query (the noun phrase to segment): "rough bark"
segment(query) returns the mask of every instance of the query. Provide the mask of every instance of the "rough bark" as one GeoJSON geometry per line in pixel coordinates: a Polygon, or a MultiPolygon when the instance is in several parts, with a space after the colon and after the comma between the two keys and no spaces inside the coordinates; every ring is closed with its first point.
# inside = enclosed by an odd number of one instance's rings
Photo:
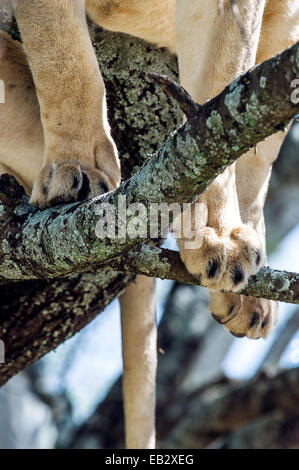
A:
{"type": "MultiPolygon", "coordinates": [[[[120,271],[130,272],[163,279],[168,279],[187,284],[200,285],[200,280],[192,276],[186,269],[180,258],[179,253],[175,251],[156,247],[144,246],[139,250],[128,252],[124,258],[118,260],[114,260],[109,264],[120,271]]],[[[299,274],[285,271],[274,270],[268,267],[264,267],[255,275],[250,277],[247,287],[239,292],[245,295],[259,297],[291,303],[299,304],[299,274]]]]}
{"type": "MultiPolygon", "coordinates": [[[[26,277],[29,269],[29,278],[34,271],[34,278],[55,277],[62,273],[56,272],[57,260],[62,264],[63,268],[72,272],[74,261],[79,264],[79,273],[88,270],[91,266],[85,265],[82,253],[82,248],[84,241],[78,230],[68,226],[68,222],[73,205],[68,205],[50,212],[55,218],[59,215],[58,227],[63,237],[67,239],[69,232],[71,236],[70,245],[74,252],[78,249],[77,255],[70,255],[67,260],[57,232],[52,234],[48,224],[43,221],[44,210],[42,215],[27,203],[27,199],[21,188],[12,177],[5,175],[0,178],[0,198],[3,210],[0,219],[2,227],[2,233],[6,235],[3,241],[2,262],[2,274],[0,274],[0,284],[6,284],[4,265],[17,271],[16,276],[25,274],[21,271],[24,264],[26,277]],[[39,241],[36,247],[24,234],[26,230],[26,222],[22,225],[27,213],[31,224],[39,241]],[[14,253],[15,264],[8,253],[7,244],[14,253]],[[16,239],[22,238],[21,246],[17,246],[16,239]],[[53,244],[50,253],[46,250],[49,244],[53,244]],[[40,261],[35,257],[39,248],[40,261]],[[30,218],[31,213],[37,214],[33,216],[33,222],[30,218]],[[55,250],[56,260],[54,259],[53,249],[55,250]]],[[[134,274],[142,274],[152,277],[174,280],[179,282],[200,285],[200,280],[188,273],[177,252],[152,246],[143,245],[140,249],[132,250],[115,259],[102,260],[102,264],[95,263],[99,270],[113,269],[119,272],[128,272],[134,274]]],[[[299,274],[262,268],[257,275],[251,277],[248,286],[242,293],[248,295],[293,303],[299,303],[299,274]]],[[[90,232],[86,230],[84,234],[88,244],[91,237],[90,232]]],[[[101,244],[97,249],[101,251],[101,244]]]]}
{"type": "MultiPolygon", "coordinates": [[[[5,341],[6,364],[1,364],[0,384],[4,383],[19,371],[28,366],[73,335],[93,319],[113,298],[118,297],[134,276],[110,271],[73,274],[62,279],[40,280],[19,282],[0,286],[0,338],[5,341]]],[[[147,72],[154,71],[177,79],[177,66],[175,57],[140,40],[123,35],[102,31],[92,25],[91,32],[107,90],[108,106],[113,133],[119,150],[122,163],[122,170],[127,177],[131,171],[136,171],[145,158],[163,143],[169,134],[180,125],[182,114],[177,104],[151,83],[146,77],[147,72]]],[[[6,26],[16,39],[18,35],[15,23],[12,24],[7,20],[8,16],[2,15],[2,26],[6,26]]],[[[22,198],[23,194],[14,188],[12,199],[22,198]]]]}
{"type": "MultiPolygon", "coordinates": [[[[6,361],[1,378],[2,384],[12,375],[37,359],[84,326],[96,312],[95,301],[99,300],[93,288],[98,278],[90,274],[73,274],[97,268],[145,240],[117,239],[105,239],[99,243],[94,232],[96,219],[94,209],[102,201],[85,202],[45,211],[40,215],[23,201],[13,210],[4,190],[3,194],[1,243],[2,254],[1,267],[2,277],[5,281],[35,279],[55,278],[68,275],[69,279],[16,284],[12,287],[3,286],[4,300],[1,310],[1,326],[0,335],[6,343],[6,361]],[[73,315],[70,322],[70,304],[72,313],[76,311],[73,295],[69,294],[69,303],[65,302],[63,314],[61,304],[62,296],[79,286],[78,304],[89,309],[88,314],[73,315]],[[38,331],[32,326],[39,324],[39,339],[32,337],[38,331]],[[87,303],[85,293],[86,287],[91,294],[87,303]],[[32,318],[27,316],[31,304],[32,318]]],[[[104,200],[117,206],[117,196],[126,194],[128,202],[143,202],[146,206],[150,202],[190,202],[208,186],[215,177],[249,148],[275,131],[291,119],[298,110],[298,106],[290,102],[290,83],[299,71],[298,44],[238,79],[219,96],[205,105],[200,115],[191,119],[170,138],[157,154],[152,157],[140,171],[104,200]]],[[[144,56],[151,71],[175,76],[175,58],[135,39],[104,32],[94,34],[95,46],[108,88],[108,98],[118,96],[118,103],[110,107],[114,115],[114,136],[125,161],[130,161],[130,167],[146,157],[143,149],[161,144],[173,124],[160,101],[161,95],[145,77],[141,70],[144,66],[144,56]],[[131,152],[128,135],[137,145],[138,151],[131,152]],[[136,112],[137,97],[144,98],[142,107],[136,112]],[[156,122],[155,140],[149,130],[156,122]],[[106,46],[109,53],[102,53],[106,46]],[[111,92],[112,85],[118,87],[111,92]],[[144,134],[144,141],[139,137],[144,134]]],[[[110,272],[105,274],[97,274],[103,287],[101,306],[106,306],[114,296],[119,295],[128,281],[133,278],[110,272]]],[[[168,111],[179,121],[180,112],[171,104],[168,111]]],[[[164,102],[170,103],[169,98],[163,97],[164,102]]]]}
{"type": "MultiPolygon", "coordinates": [[[[160,150],[150,158],[142,168],[134,176],[122,183],[120,187],[104,197],[45,210],[40,212],[25,204],[16,207],[12,214],[4,200],[1,210],[2,227],[0,241],[2,255],[0,259],[1,280],[19,280],[58,277],[99,267],[113,259],[150,239],[150,203],[190,203],[210,185],[217,175],[255,144],[277,131],[279,127],[287,123],[299,110],[299,104],[294,104],[290,99],[290,84],[299,72],[299,42],[292,47],[248,72],[243,77],[237,79],[218,96],[202,106],[201,112],[186,122],[179,130],[172,134],[160,150]],[[126,233],[120,237],[106,237],[99,240],[96,233],[96,227],[102,218],[98,214],[102,203],[109,203],[114,209],[116,217],[120,215],[118,196],[125,196],[127,204],[142,203],[147,210],[147,216],[144,224],[146,232],[143,237],[132,238],[126,233]]],[[[126,206],[125,212],[126,220],[125,229],[137,215],[126,206]]],[[[160,222],[157,229],[165,229],[160,222]]]]}

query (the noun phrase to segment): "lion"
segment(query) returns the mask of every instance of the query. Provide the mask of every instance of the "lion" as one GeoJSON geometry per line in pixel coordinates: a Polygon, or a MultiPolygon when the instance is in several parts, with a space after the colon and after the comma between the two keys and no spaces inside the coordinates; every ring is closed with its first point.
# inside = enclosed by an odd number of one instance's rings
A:
{"type": "MultiPolygon", "coordinates": [[[[0,106],[0,174],[11,173],[24,186],[32,204],[40,209],[94,197],[112,190],[120,185],[120,167],[117,150],[110,133],[106,107],[105,88],[88,32],[86,15],[103,28],[132,35],[168,49],[178,57],[180,82],[197,103],[203,103],[218,94],[228,84],[255,64],[264,61],[299,40],[299,0],[237,0],[233,1],[205,0],[12,0],[12,6],[24,44],[16,42],[2,32],[0,38],[0,78],[5,82],[6,102],[0,106]]],[[[194,240],[199,246],[189,248],[189,239],[180,238],[178,243],[182,260],[190,273],[201,278],[201,283],[210,289],[210,309],[215,319],[226,327],[234,336],[254,338],[267,337],[277,321],[277,302],[234,294],[246,285],[248,278],[266,263],[265,228],[263,210],[271,169],[284,137],[284,132],[278,132],[245,154],[221,174],[197,200],[200,205],[200,216],[192,221],[195,228],[194,240]]],[[[126,424],[126,443],[128,448],[153,448],[155,444],[155,402],[156,340],[154,290],[153,280],[139,276],[137,284],[131,284],[121,299],[123,315],[124,393],[126,424]]]]}

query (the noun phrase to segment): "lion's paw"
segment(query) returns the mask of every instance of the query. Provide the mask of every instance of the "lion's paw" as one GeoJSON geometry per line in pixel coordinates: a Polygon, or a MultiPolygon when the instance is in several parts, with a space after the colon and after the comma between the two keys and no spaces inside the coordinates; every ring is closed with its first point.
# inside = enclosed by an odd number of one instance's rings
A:
{"type": "Polygon", "coordinates": [[[113,188],[105,175],[97,169],[85,164],[80,164],[68,161],[48,163],[41,171],[33,187],[30,203],[42,209],[51,206],[84,200],[106,193],[113,188]]]}
{"type": "Polygon", "coordinates": [[[265,338],[271,333],[277,322],[278,316],[278,303],[275,301],[235,294],[226,293],[210,292],[210,310],[215,320],[223,325],[235,336],[240,338],[246,336],[254,339],[265,338]]]}
{"type": "Polygon", "coordinates": [[[202,285],[217,291],[223,290],[236,292],[243,288],[246,284],[249,277],[257,272],[263,262],[264,256],[262,244],[255,230],[246,225],[242,225],[233,229],[228,233],[221,232],[211,227],[205,227],[196,235],[196,239],[186,249],[186,243],[180,247],[181,258],[189,272],[194,276],[199,278],[202,285]],[[194,243],[198,243],[198,248],[193,248],[194,243]]]}

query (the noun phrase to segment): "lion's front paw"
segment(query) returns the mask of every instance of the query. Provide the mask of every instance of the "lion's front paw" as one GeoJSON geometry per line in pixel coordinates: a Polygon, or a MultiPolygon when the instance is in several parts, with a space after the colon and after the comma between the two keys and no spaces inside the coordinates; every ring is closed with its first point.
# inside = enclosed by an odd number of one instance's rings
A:
{"type": "Polygon", "coordinates": [[[242,225],[233,229],[229,232],[224,233],[210,227],[203,228],[197,235],[195,240],[191,242],[184,242],[183,246],[179,240],[180,248],[181,258],[189,272],[200,279],[202,285],[214,290],[238,291],[245,286],[249,277],[257,272],[263,261],[264,256],[261,242],[256,232],[250,227],[246,225],[242,225]],[[196,242],[199,248],[193,248],[196,242]]]}
{"type": "Polygon", "coordinates": [[[42,209],[51,206],[88,199],[107,192],[113,188],[106,176],[102,172],[97,169],[85,164],[74,163],[70,161],[64,161],[58,163],[54,162],[48,164],[43,168],[33,186],[30,203],[42,209]]]}
{"type": "Polygon", "coordinates": [[[263,337],[266,338],[273,329],[277,322],[278,316],[278,302],[252,297],[247,297],[242,295],[226,293],[210,292],[210,310],[215,320],[222,324],[235,336],[240,338],[245,336],[256,339],[263,337]]]}

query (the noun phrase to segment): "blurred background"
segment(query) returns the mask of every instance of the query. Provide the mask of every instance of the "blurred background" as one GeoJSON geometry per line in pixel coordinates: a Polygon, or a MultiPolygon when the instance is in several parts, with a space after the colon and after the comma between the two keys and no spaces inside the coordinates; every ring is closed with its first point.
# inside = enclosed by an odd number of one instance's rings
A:
{"type": "MultiPolygon", "coordinates": [[[[158,446],[166,448],[299,448],[299,307],[281,303],[279,324],[274,333],[266,340],[236,339],[211,318],[208,309],[208,291],[202,288],[157,280],[158,295],[157,318],[160,324],[158,344],[159,352],[157,420],[158,446]]],[[[118,302],[114,301],[104,312],[81,332],[25,371],[16,376],[0,389],[0,449],[13,448],[115,448],[124,446],[121,386],[122,361],[121,356],[120,323],[118,302]]],[[[268,243],[269,265],[273,268],[299,272],[299,122],[295,121],[273,170],[265,211],[268,243]]],[[[174,240],[170,236],[165,245],[176,250],[174,240]]]]}

